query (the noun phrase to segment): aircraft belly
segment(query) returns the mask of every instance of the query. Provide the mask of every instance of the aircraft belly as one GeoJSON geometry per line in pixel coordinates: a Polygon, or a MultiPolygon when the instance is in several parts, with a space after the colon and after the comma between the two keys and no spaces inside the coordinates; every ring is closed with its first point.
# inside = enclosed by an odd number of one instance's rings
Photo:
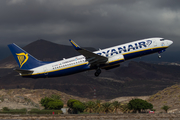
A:
{"type": "Polygon", "coordinates": [[[60,76],[67,75],[80,72],[84,71],[90,68],[88,66],[87,64],[79,66],[78,66],[66,69],[58,71],[57,71],[50,73],[49,74],[50,77],[60,76]]]}

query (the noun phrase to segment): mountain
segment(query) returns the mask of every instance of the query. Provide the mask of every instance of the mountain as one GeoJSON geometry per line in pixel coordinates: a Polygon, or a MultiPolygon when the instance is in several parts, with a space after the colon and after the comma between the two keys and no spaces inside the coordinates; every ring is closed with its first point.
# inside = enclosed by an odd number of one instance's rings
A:
{"type": "MultiPolygon", "coordinates": [[[[96,98],[101,99],[111,99],[116,97],[125,96],[138,96],[151,95],[169,86],[179,83],[180,75],[178,74],[180,71],[180,66],[160,65],[142,62],[137,62],[129,61],[128,66],[122,66],[115,69],[109,70],[102,70],[100,77],[95,77],[94,74],[95,70],[80,73],[61,77],[51,78],[41,78],[37,79],[25,78],[20,77],[17,72],[11,70],[18,65],[17,64],[12,56],[10,56],[0,62],[0,88],[3,89],[23,88],[34,89],[54,89],[68,94],[86,98],[93,98],[95,93],[96,98]]],[[[38,40],[30,44],[29,44],[22,49],[24,49],[39,60],[48,61],[53,61],[60,60],[66,58],[72,57],[79,54],[72,46],[68,46],[57,44],[44,40],[38,40]]],[[[92,51],[96,50],[93,48],[85,48],[92,51]]]]}
{"type": "MultiPolygon", "coordinates": [[[[26,45],[28,46],[23,47],[23,49],[32,55],[36,58],[43,61],[55,61],[60,60],[64,58],[67,58],[72,57],[78,55],[80,55],[72,46],[62,45],[50,42],[46,40],[41,39],[26,45]]],[[[0,61],[0,67],[7,68],[11,68],[17,66],[16,62],[12,55],[0,61]]],[[[91,51],[95,51],[95,49],[93,48],[87,47],[85,48],[91,51]]]]}

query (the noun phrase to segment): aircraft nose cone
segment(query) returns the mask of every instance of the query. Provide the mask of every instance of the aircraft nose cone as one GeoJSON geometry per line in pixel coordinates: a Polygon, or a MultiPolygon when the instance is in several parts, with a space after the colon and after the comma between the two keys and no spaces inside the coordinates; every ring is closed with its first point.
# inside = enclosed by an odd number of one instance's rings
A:
{"type": "Polygon", "coordinates": [[[169,40],[168,41],[169,47],[172,43],[173,45],[173,41],[169,40]]]}

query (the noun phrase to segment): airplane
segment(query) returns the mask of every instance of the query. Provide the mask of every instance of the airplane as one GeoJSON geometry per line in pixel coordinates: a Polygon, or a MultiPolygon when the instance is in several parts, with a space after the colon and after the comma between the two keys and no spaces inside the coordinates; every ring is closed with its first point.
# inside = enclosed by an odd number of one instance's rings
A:
{"type": "Polygon", "coordinates": [[[161,57],[160,53],[164,52],[166,48],[168,48],[173,42],[173,41],[162,38],[156,37],[157,38],[152,38],[144,39],[112,47],[96,51],[95,52],[91,52],[83,48],[76,44],[73,40],[69,40],[72,45],[81,55],[58,61],[54,62],[47,62],[41,61],[37,59],[15,44],[9,44],[8,46],[15,59],[19,66],[19,68],[13,69],[18,72],[20,76],[24,77],[37,78],[42,78],[55,77],[68,75],[84,71],[91,70],[95,70],[97,71],[93,74],[97,77],[101,74],[101,69],[105,69],[107,70],[115,68],[120,66],[121,63],[127,60],[135,58],[154,53],[158,53],[158,57],[161,58],[161,57]]]}

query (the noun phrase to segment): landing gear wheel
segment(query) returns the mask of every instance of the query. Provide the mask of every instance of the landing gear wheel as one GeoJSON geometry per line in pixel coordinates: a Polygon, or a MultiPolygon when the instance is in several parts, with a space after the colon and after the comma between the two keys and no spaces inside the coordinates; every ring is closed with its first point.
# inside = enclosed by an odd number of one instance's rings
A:
{"type": "Polygon", "coordinates": [[[96,71],[94,74],[97,78],[99,75],[96,71]]]}
{"type": "Polygon", "coordinates": [[[158,56],[159,60],[161,57],[161,55],[159,53],[158,56]]]}
{"type": "Polygon", "coordinates": [[[101,69],[97,69],[96,72],[100,74],[101,73],[101,69]]]}
{"type": "Polygon", "coordinates": [[[101,69],[97,69],[94,75],[97,77],[100,75],[101,71],[101,69]]]}

